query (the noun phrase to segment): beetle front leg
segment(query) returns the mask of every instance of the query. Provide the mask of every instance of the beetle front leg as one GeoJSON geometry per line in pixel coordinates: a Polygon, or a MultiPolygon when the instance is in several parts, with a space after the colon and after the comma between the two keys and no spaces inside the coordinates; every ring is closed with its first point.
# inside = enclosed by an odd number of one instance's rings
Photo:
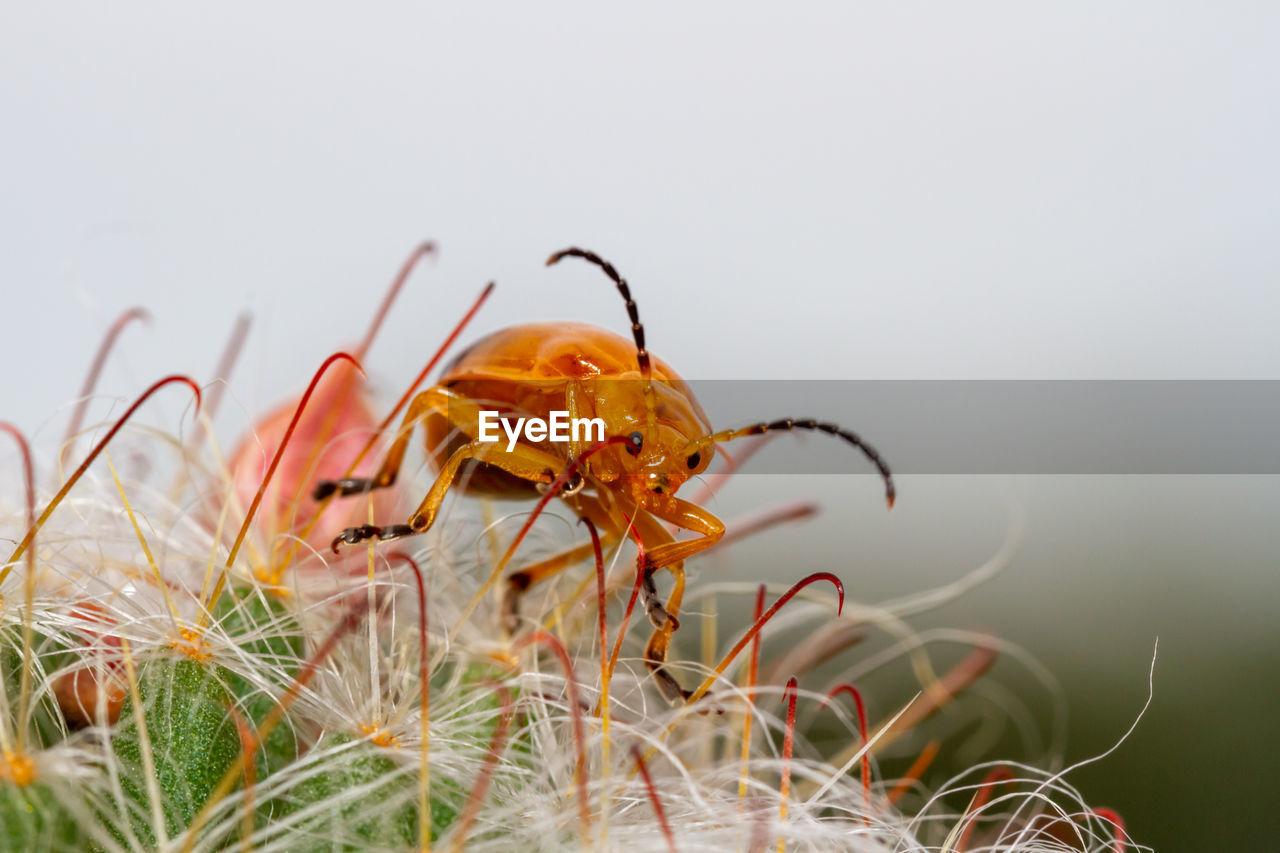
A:
{"type": "Polygon", "coordinates": [[[346,529],[333,540],[332,547],[336,553],[340,544],[355,544],[375,537],[381,540],[394,539],[424,532],[430,528],[449,489],[452,485],[462,465],[472,460],[492,465],[506,472],[531,482],[550,484],[564,467],[564,461],[558,457],[524,445],[518,445],[509,451],[498,443],[475,440],[455,451],[416,510],[405,524],[382,527],[366,525],[346,529]]]}
{"type": "Polygon", "coordinates": [[[398,434],[377,472],[374,476],[366,478],[347,478],[336,480],[320,480],[313,489],[312,498],[318,502],[333,495],[347,496],[389,487],[395,483],[415,428],[428,413],[436,412],[448,415],[456,413],[458,419],[478,417],[478,409],[473,402],[442,386],[432,386],[415,396],[402,420],[398,434]]]}
{"type": "MultiPolygon", "coordinates": [[[[664,606],[653,581],[657,569],[649,565],[647,555],[651,546],[646,544],[646,562],[637,565],[641,595],[647,615],[654,628],[646,645],[644,660],[662,694],[672,703],[690,695],[667,669],[666,664],[670,637],[679,625],[678,615],[684,592],[685,578],[682,561],[663,566],[671,573],[673,580],[672,590],[664,606]]],[[[652,550],[657,551],[674,543],[670,533],[655,517],[644,511],[635,511],[632,521],[641,542],[658,544],[652,550]]]]}
{"type": "Polygon", "coordinates": [[[644,508],[653,516],[678,528],[700,534],[700,538],[680,541],[669,541],[646,552],[646,567],[655,570],[683,561],[716,544],[725,534],[725,524],[708,511],[692,503],[673,497],[666,506],[660,504],[644,508]]]}
{"type": "Polygon", "coordinates": [[[645,655],[646,662],[664,694],[672,701],[689,698],[690,692],[681,687],[665,666],[672,634],[679,624],[678,616],[685,585],[684,560],[714,545],[724,535],[725,525],[716,517],[700,507],[679,499],[673,499],[664,506],[647,507],[647,514],[639,514],[637,522],[646,541],[656,541],[662,543],[647,551],[642,573],[642,590],[645,594],[646,609],[655,628],[646,646],[645,655]],[[653,579],[654,572],[662,568],[668,569],[673,574],[673,587],[665,605],[659,601],[653,579]],[[675,541],[655,519],[701,534],[700,538],[684,541],[675,541]]]}

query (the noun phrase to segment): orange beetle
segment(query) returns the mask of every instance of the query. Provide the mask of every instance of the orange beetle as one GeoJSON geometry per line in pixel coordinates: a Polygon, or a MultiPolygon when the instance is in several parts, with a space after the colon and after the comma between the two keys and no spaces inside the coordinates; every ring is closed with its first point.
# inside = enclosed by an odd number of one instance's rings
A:
{"type": "MultiPolygon", "coordinates": [[[[627,283],[608,262],[589,251],[573,247],[551,255],[546,265],[574,256],[597,265],[614,282],[625,301],[631,324],[633,342],[604,329],[577,323],[532,323],[500,330],[474,344],[453,360],[438,383],[415,397],[386,459],[374,477],[319,481],[313,495],[317,500],[387,487],[395,482],[415,424],[424,423],[427,451],[439,475],[421,503],[405,524],[347,528],[333,542],[333,548],[374,538],[386,540],[427,531],[464,464],[472,463],[466,489],[515,497],[535,495],[592,445],[585,440],[532,441],[526,435],[511,444],[481,440],[482,412],[488,408],[509,416],[549,419],[552,412],[603,420],[607,436],[626,436],[626,442],[605,446],[585,459],[562,497],[580,517],[589,518],[610,542],[624,537],[631,526],[646,549],[641,582],[646,610],[655,629],[646,649],[646,661],[667,697],[689,696],[664,668],[670,636],[675,629],[684,586],[683,561],[715,544],[724,535],[724,523],[706,510],[675,496],[682,483],[707,469],[717,443],[774,430],[815,430],[834,435],[859,448],[881,473],[890,507],[895,494],[891,471],[876,451],[852,432],[830,423],[788,418],[715,433],[688,385],[662,360],[652,357],[627,283]],[[659,599],[652,575],[661,568],[673,575],[673,589],[664,605],[659,599]],[[698,534],[696,538],[676,541],[663,523],[698,534]]],[[[584,549],[575,549],[510,575],[506,611],[514,618],[520,592],[585,556],[584,549]]]]}

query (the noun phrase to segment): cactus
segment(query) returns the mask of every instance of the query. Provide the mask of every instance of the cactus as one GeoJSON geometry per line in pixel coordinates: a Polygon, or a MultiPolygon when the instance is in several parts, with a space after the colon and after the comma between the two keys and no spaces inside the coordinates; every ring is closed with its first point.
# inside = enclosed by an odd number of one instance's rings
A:
{"type": "MultiPolygon", "coordinates": [[[[20,543],[0,567],[0,850],[400,850],[438,846],[473,850],[686,849],[1091,851],[1133,849],[1115,812],[1088,807],[1056,770],[1058,751],[983,762],[948,779],[927,769],[935,753],[952,749],[966,719],[977,721],[965,691],[989,674],[1003,643],[981,634],[918,634],[880,652],[878,663],[931,674],[920,693],[885,682],[852,706],[817,689],[814,672],[857,661],[849,647],[879,628],[842,604],[839,570],[805,579],[832,581],[841,598],[819,589],[689,587],[685,600],[703,612],[705,661],[672,654],[670,670],[702,697],[688,705],[669,705],[641,660],[642,632],[626,604],[634,573],[624,560],[612,574],[590,560],[521,601],[522,628],[508,636],[501,606],[484,583],[514,526],[488,523],[486,504],[469,499],[418,541],[351,549],[341,557],[307,547],[336,531],[307,529],[308,484],[318,466],[349,465],[361,443],[330,439],[377,433],[363,402],[346,409],[356,420],[300,414],[261,446],[247,439],[235,456],[269,461],[282,446],[292,455],[261,522],[252,510],[267,464],[225,470],[203,424],[194,441],[171,429],[125,430],[140,404],[164,385],[190,381],[171,377],[152,387],[91,449],[76,472],[27,508],[13,500],[22,478],[0,493],[0,541],[20,543]],[[755,623],[716,627],[720,602],[743,593],[757,602],[755,623]],[[956,641],[974,650],[949,668],[934,666],[956,641]],[[150,459],[145,475],[131,476],[111,459],[150,459]]],[[[550,526],[537,525],[521,550],[529,560],[555,548],[550,526]]],[[[363,390],[347,375],[329,409],[363,390]]],[[[696,640],[697,621],[690,617],[679,638],[696,640]]],[[[421,495],[425,484],[408,482],[405,494],[421,495]]]]}

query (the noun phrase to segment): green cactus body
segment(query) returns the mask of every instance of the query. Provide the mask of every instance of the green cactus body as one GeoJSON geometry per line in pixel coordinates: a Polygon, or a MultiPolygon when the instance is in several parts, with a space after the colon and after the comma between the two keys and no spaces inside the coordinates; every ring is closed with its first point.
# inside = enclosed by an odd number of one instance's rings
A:
{"type": "MultiPolygon", "coordinates": [[[[60,712],[47,689],[41,689],[42,685],[47,685],[46,673],[56,671],[72,662],[74,658],[69,642],[56,635],[52,636],[36,633],[34,639],[34,663],[31,682],[33,692],[30,699],[28,735],[32,736],[36,744],[47,747],[64,740],[67,727],[60,712]]],[[[0,668],[3,672],[3,685],[10,714],[10,726],[17,726],[19,715],[21,670],[25,663],[21,629],[14,625],[0,629],[0,668]]]]}
{"type": "Polygon", "coordinates": [[[0,852],[27,853],[31,851],[79,851],[84,849],[85,844],[77,821],[51,789],[37,782],[23,788],[6,782],[0,782],[0,852]]]}
{"type": "MultiPolygon", "coordinates": [[[[348,851],[416,846],[419,835],[417,799],[418,773],[394,761],[384,749],[368,742],[360,742],[325,758],[321,767],[291,790],[286,809],[294,842],[289,849],[300,851],[348,851]],[[361,796],[351,796],[358,789],[361,796]]],[[[431,836],[434,841],[456,820],[462,796],[459,787],[433,779],[431,791],[431,836]]],[[[314,749],[323,755],[356,740],[348,734],[324,736],[314,749]]]]}
{"type": "Polygon", "coordinates": [[[21,668],[23,664],[23,656],[20,633],[7,627],[0,627],[0,672],[2,672],[2,684],[7,701],[6,706],[9,715],[8,724],[11,730],[17,721],[17,703],[20,691],[21,668]]]}
{"type": "MultiPolygon", "coordinates": [[[[295,611],[276,596],[260,594],[253,590],[241,589],[236,597],[224,595],[214,609],[214,615],[240,650],[263,662],[263,671],[295,673],[303,658],[305,649],[302,630],[295,611]]],[[[256,729],[278,704],[276,697],[284,692],[288,685],[282,682],[276,684],[275,695],[269,694],[237,672],[229,671],[226,678],[227,687],[239,701],[242,714],[256,729]]],[[[294,761],[299,753],[298,736],[286,718],[273,728],[263,743],[256,759],[257,778],[261,779],[294,761]]]]}
{"type": "MultiPolygon", "coordinates": [[[[167,834],[173,837],[188,826],[240,753],[239,736],[226,708],[234,701],[224,685],[225,675],[221,670],[186,658],[165,658],[146,661],[139,667],[138,684],[167,834]]],[[[149,846],[157,843],[151,820],[152,811],[132,699],[125,701],[113,745],[119,765],[120,781],[128,802],[128,818],[136,838],[149,846]]],[[[124,841],[120,828],[113,825],[113,833],[124,841]]]]}

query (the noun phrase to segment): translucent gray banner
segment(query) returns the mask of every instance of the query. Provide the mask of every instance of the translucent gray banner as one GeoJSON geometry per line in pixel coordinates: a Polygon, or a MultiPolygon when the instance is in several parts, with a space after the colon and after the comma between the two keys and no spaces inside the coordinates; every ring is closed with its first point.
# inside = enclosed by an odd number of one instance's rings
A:
{"type": "MultiPolygon", "coordinates": [[[[832,420],[852,430],[878,450],[896,473],[980,474],[1280,474],[1280,381],[794,381],[790,382],[710,381],[690,384],[717,428],[763,419],[807,416],[832,420]]],[[[779,436],[746,467],[754,473],[845,473],[869,470],[856,451],[819,434],[801,441],[779,436]]]]}
{"type": "MultiPolygon", "coordinates": [[[[1280,381],[795,381],[689,380],[685,389],[660,388],[662,408],[689,393],[698,399],[714,431],[789,418],[831,422],[853,432],[878,451],[896,474],[1280,474],[1280,381]]],[[[795,435],[778,434],[740,470],[740,474],[824,474],[875,473],[864,455],[835,436],[801,430],[795,435]]],[[[643,412],[638,381],[591,382],[586,398],[621,404],[619,411],[643,412]]],[[[538,398],[556,408],[562,388],[556,382],[524,384],[520,391],[526,401],[538,398]]],[[[721,445],[733,455],[750,440],[745,438],[721,445]]]]}

